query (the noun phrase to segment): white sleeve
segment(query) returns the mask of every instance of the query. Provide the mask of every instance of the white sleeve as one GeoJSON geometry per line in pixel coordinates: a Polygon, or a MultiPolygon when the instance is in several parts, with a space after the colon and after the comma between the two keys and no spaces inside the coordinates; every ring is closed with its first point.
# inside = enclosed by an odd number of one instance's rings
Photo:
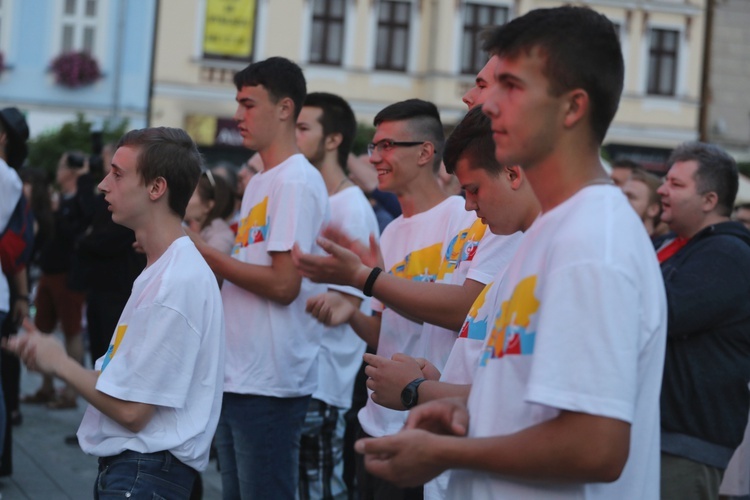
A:
{"type": "Polygon", "coordinates": [[[276,186],[269,199],[269,205],[268,209],[271,219],[267,248],[268,252],[279,252],[290,251],[296,241],[304,252],[310,252],[316,247],[315,242],[326,217],[325,213],[321,213],[311,189],[302,181],[286,182],[276,186]]]}
{"type": "Polygon", "coordinates": [[[10,218],[18,202],[22,191],[22,182],[16,171],[10,167],[0,159],[0,233],[4,232],[10,220],[10,218]]]}
{"type": "Polygon", "coordinates": [[[522,233],[518,232],[511,235],[496,235],[490,232],[489,227],[480,241],[476,254],[472,260],[471,265],[466,275],[466,279],[470,279],[486,285],[490,283],[497,277],[500,272],[504,273],[516,252],[522,237],[522,233]]]}
{"type": "Polygon", "coordinates": [[[632,422],[637,392],[639,345],[638,290],[632,281],[622,272],[610,266],[591,264],[580,264],[561,268],[548,276],[538,298],[542,305],[535,341],[532,371],[526,397],[527,401],[565,410],[587,413],[632,422]]]}
{"type": "Polygon", "coordinates": [[[189,324],[187,318],[172,308],[155,304],[135,310],[128,323],[127,329],[117,350],[97,381],[96,388],[109,395],[124,400],[177,408],[182,408],[185,404],[192,380],[194,367],[200,350],[201,336],[189,324]]]}

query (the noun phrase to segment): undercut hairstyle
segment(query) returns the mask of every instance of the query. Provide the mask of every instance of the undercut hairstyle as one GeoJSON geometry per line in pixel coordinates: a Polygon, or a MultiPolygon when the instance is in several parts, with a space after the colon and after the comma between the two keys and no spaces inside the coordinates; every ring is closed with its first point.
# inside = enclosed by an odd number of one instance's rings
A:
{"type": "Polygon", "coordinates": [[[717,193],[717,209],[719,214],[730,217],[737,194],[739,183],[739,174],[735,159],[721,148],[713,144],[691,141],[680,145],[672,152],[667,163],[670,169],[676,162],[696,161],[698,165],[694,175],[697,191],[701,194],[712,192],[717,193]]]}
{"type": "Polygon", "coordinates": [[[337,151],[337,159],[339,164],[342,169],[346,169],[347,161],[348,157],[351,152],[357,129],[357,125],[354,113],[347,101],[338,95],[322,92],[315,92],[307,95],[304,102],[304,106],[320,108],[322,111],[319,121],[322,127],[324,137],[337,133],[342,135],[342,139],[337,151]]]}
{"type": "Polygon", "coordinates": [[[468,112],[446,140],[443,160],[447,173],[454,174],[459,160],[463,158],[469,162],[469,166],[473,169],[482,169],[494,176],[500,175],[504,167],[495,159],[495,144],[492,137],[491,120],[482,112],[481,107],[476,107],[468,112]]]}
{"type": "Polygon", "coordinates": [[[159,127],[133,130],[126,133],[118,142],[117,148],[127,146],[137,150],[136,170],[141,177],[142,183],[147,184],[161,176],[166,180],[168,191],[168,204],[170,209],[182,219],[184,217],[187,204],[195,189],[203,167],[203,159],[195,143],[185,131],[178,128],[159,127]]]}
{"type": "Polygon", "coordinates": [[[438,109],[433,103],[419,99],[410,99],[392,104],[383,109],[375,116],[373,123],[375,128],[384,122],[403,121],[407,122],[409,130],[412,132],[413,136],[409,138],[399,138],[399,140],[407,140],[432,142],[434,149],[434,161],[433,168],[434,172],[438,171],[441,163],[445,140],[443,128],[438,109]]]}
{"type": "Polygon", "coordinates": [[[548,92],[555,97],[579,87],[588,93],[590,105],[590,121],[593,138],[597,144],[601,144],[618,107],[623,87],[624,65],[620,44],[613,24],[605,16],[586,7],[561,6],[556,8],[536,9],[488,32],[485,36],[484,49],[492,55],[513,59],[523,54],[528,55],[537,48],[545,59],[543,71],[549,82],[548,92]]]}
{"type": "Polygon", "coordinates": [[[266,89],[272,102],[277,103],[284,98],[290,98],[294,104],[294,121],[298,118],[306,93],[306,81],[302,71],[298,65],[284,57],[273,57],[251,64],[234,75],[234,83],[238,91],[247,86],[253,87],[261,85],[266,89]]]}

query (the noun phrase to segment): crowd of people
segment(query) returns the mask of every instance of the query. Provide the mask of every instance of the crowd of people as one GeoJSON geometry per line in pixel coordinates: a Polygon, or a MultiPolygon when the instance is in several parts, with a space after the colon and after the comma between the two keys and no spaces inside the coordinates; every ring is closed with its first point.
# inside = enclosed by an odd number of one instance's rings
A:
{"type": "Polygon", "coordinates": [[[163,127],[131,131],[103,150],[103,179],[96,179],[91,160],[71,150],[59,160],[56,199],[22,167],[29,128],[16,108],[0,110],[0,229],[33,212],[33,251],[2,265],[8,280],[0,280],[0,321],[9,324],[2,374],[8,407],[0,417],[18,415],[16,358],[46,376],[41,387],[24,401],[60,409],[75,406],[80,395],[89,404],[74,441],[100,461],[95,498],[125,493],[132,498],[200,498],[200,474],[216,450],[224,498],[375,499],[467,498],[718,499],[719,493],[750,494],[745,438],[750,408],[750,236],[742,206],[734,208],[739,176],[734,159],[717,146],[693,141],[676,147],[663,179],[629,160],[619,159],[606,171],[599,150],[619,104],[625,68],[616,32],[608,18],[585,7],[538,9],[488,31],[484,47],[490,58],[463,99],[469,111],[446,139],[438,107],[418,98],[390,104],[377,113],[366,159],[352,154],[357,119],[342,97],[308,90],[301,67],[280,56],[253,63],[235,75],[238,129],[252,157],[238,170],[222,165],[207,169],[194,142],[183,130],[163,127]],[[92,369],[84,367],[81,328],[84,302],[92,369]],[[35,315],[28,321],[31,264],[42,270],[34,289],[35,315]],[[65,344],[47,334],[60,326],[65,344]],[[54,390],[53,376],[65,382],[63,391],[54,390]]]}

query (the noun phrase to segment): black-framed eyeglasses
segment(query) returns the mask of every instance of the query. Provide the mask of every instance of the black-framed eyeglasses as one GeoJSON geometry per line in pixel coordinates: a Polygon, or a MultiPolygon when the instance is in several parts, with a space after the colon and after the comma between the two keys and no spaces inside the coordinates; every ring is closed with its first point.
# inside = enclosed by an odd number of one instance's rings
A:
{"type": "Polygon", "coordinates": [[[390,151],[394,148],[398,146],[403,147],[415,146],[420,145],[425,143],[427,141],[396,141],[389,139],[384,139],[375,143],[368,143],[367,148],[368,156],[372,156],[373,152],[377,150],[379,154],[390,151]]]}

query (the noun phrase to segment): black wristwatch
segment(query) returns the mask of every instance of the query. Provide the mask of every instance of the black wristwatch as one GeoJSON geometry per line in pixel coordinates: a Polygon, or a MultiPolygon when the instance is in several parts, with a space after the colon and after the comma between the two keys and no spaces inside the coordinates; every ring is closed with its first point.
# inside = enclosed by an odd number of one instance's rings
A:
{"type": "Polygon", "coordinates": [[[403,406],[407,409],[411,409],[418,404],[418,388],[421,383],[425,381],[425,378],[418,378],[406,385],[406,387],[402,390],[401,397],[401,402],[403,406]]]}

